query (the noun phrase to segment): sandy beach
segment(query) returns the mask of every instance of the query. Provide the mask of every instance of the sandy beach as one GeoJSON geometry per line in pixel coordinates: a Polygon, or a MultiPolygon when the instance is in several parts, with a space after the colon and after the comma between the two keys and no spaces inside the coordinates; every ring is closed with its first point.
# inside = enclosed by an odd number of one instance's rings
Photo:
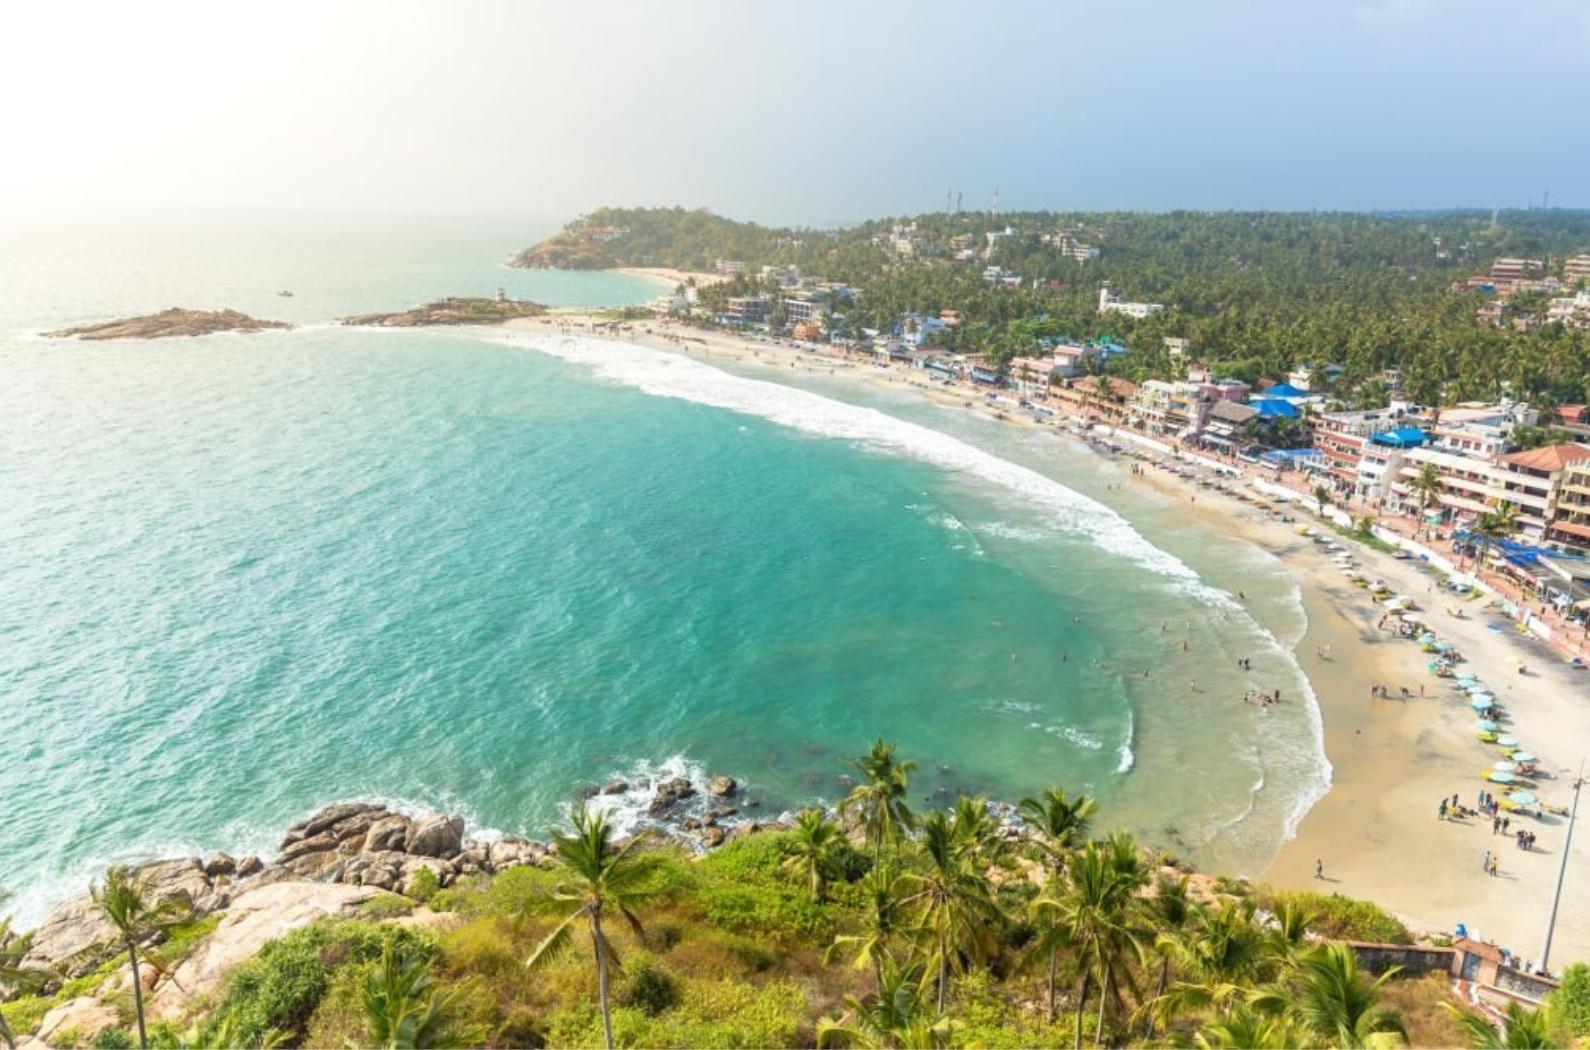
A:
{"type": "Polygon", "coordinates": [[[682,270],[665,267],[620,267],[611,271],[628,275],[650,279],[667,286],[669,291],[681,284],[693,282],[699,287],[718,283],[728,279],[724,274],[682,270]]]}
{"type": "MultiPolygon", "coordinates": [[[[1186,501],[1189,518],[1215,531],[1245,539],[1283,559],[1298,576],[1309,627],[1296,652],[1320,701],[1334,783],[1266,871],[1248,873],[1278,886],[1368,898],[1399,915],[1418,931],[1450,932],[1456,923],[1531,960],[1539,954],[1567,821],[1562,817],[1513,818],[1513,825],[1538,832],[1534,851],[1518,850],[1510,833],[1493,835],[1491,819],[1438,820],[1438,802],[1455,794],[1471,808],[1485,784],[1479,772],[1503,755],[1476,739],[1473,712],[1451,680],[1435,677],[1418,645],[1376,627],[1385,610],[1342,574],[1325,551],[1264,510],[1150,467],[1132,480],[1153,487],[1167,500],[1186,501]],[[1497,876],[1481,870],[1488,849],[1500,859],[1497,876]],[[1392,699],[1373,696],[1374,686],[1385,686],[1392,699]],[[1316,862],[1323,864],[1324,880],[1315,878],[1316,862]]],[[[1541,758],[1536,793],[1547,802],[1568,805],[1571,781],[1590,739],[1590,677],[1569,668],[1547,645],[1521,633],[1485,600],[1462,602],[1441,591],[1419,562],[1400,560],[1359,543],[1344,540],[1366,575],[1415,600],[1428,628],[1452,643],[1503,705],[1503,728],[1541,758]],[[1461,619],[1447,610],[1460,605],[1461,619]]],[[[934,384],[907,369],[839,359],[790,345],[656,322],[640,322],[606,333],[632,342],[710,359],[758,360],[778,371],[804,369],[918,394],[937,403],[994,417],[978,390],[934,384]]],[[[1583,829],[1574,842],[1551,957],[1554,966],[1590,956],[1590,913],[1571,904],[1590,888],[1590,847],[1583,829]]],[[[510,324],[521,330],[591,333],[592,317],[562,314],[510,324]]],[[[1054,431],[1056,442],[1078,440],[1055,426],[1012,412],[1002,418],[1012,425],[1054,431]]],[[[1290,512],[1300,521],[1317,521],[1299,503],[1290,512]]]]}

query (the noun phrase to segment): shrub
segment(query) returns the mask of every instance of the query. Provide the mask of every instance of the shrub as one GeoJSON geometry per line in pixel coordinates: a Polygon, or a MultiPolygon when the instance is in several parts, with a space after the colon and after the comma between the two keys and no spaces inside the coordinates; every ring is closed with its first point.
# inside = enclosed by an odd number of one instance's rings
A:
{"type": "Polygon", "coordinates": [[[531,1010],[524,1007],[513,1007],[496,1027],[493,1043],[499,1046],[538,1048],[546,1046],[546,1030],[537,1017],[531,1010]]]}
{"type": "Polygon", "coordinates": [[[20,997],[12,1001],[0,1004],[0,1012],[4,1017],[6,1023],[12,1031],[19,1034],[33,1030],[56,1004],[55,997],[32,995],[20,997]]]}
{"type": "Polygon", "coordinates": [[[1256,897],[1260,907],[1273,913],[1282,903],[1290,902],[1314,916],[1310,926],[1311,931],[1329,939],[1366,941],[1379,943],[1408,944],[1414,943],[1411,934],[1401,921],[1371,902],[1335,895],[1265,890],[1256,897]]]}
{"type": "Polygon", "coordinates": [[[698,862],[690,899],[708,922],[727,930],[754,932],[760,937],[775,942],[797,940],[827,942],[835,934],[837,916],[844,911],[843,899],[828,906],[816,903],[800,880],[790,878],[780,867],[784,854],[785,834],[764,833],[727,845],[698,862]]]}
{"type": "Polygon", "coordinates": [[[1554,1036],[1565,1042],[1590,1034],[1590,964],[1579,962],[1570,965],[1563,971],[1559,988],[1551,994],[1546,1003],[1548,1025],[1554,1036]]]}
{"type": "Polygon", "coordinates": [[[413,903],[408,899],[397,894],[384,893],[365,902],[360,909],[360,913],[363,917],[375,920],[389,919],[410,914],[413,910],[413,903]]]}
{"type": "Polygon", "coordinates": [[[636,1007],[648,1015],[654,1017],[675,1006],[680,1001],[680,991],[678,983],[669,973],[660,967],[650,955],[641,952],[626,961],[624,969],[625,983],[618,1000],[625,1005],[636,1007]]]}
{"type": "Polygon", "coordinates": [[[131,1050],[137,1045],[133,1036],[126,1029],[116,1028],[108,1028],[99,1032],[89,1045],[94,1050],[131,1050]]]}
{"type": "MultiPolygon", "coordinates": [[[[612,1010],[616,1044],[624,1046],[714,1048],[799,1046],[799,1035],[806,1011],[805,997],[799,986],[783,981],[754,984],[725,980],[688,982],[678,1006],[655,1018],[636,1008],[621,1005],[612,1010]]],[[[600,1016],[594,1004],[587,1001],[554,1014],[548,1021],[546,1044],[561,1047],[599,1047],[604,1043],[600,1016]]]]}
{"type": "Polygon", "coordinates": [[[429,901],[441,887],[436,873],[429,868],[419,868],[411,878],[407,890],[407,895],[413,899],[422,903],[429,901]]]}
{"type": "Polygon", "coordinates": [[[366,963],[378,958],[385,943],[392,942],[427,957],[435,950],[430,938],[413,930],[356,920],[313,923],[266,944],[255,957],[238,968],[228,983],[220,1003],[201,1033],[201,1041],[224,1025],[233,1041],[254,1045],[273,1029],[293,1038],[302,1035],[310,1019],[331,986],[336,970],[348,964],[366,963]]]}
{"type": "MultiPolygon", "coordinates": [[[[999,995],[989,974],[983,971],[973,971],[958,981],[948,1012],[959,1024],[952,1039],[957,1046],[985,1047],[991,1050],[1017,1050],[1037,1046],[1069,1046],[1073,1037],[1075,1013],[1058,1013],[1053,1024],[1047,1022],[1042,1012],[1027,1011],[1007,1001],[999,995]]],[[[1084,1017],[1083,1031],[1091,1044],[1097,1016],[1089,1010],[1084,1017]]],[[[922,1004],[930,1010],[933,1004],[930,996],[922,1004]]]]}

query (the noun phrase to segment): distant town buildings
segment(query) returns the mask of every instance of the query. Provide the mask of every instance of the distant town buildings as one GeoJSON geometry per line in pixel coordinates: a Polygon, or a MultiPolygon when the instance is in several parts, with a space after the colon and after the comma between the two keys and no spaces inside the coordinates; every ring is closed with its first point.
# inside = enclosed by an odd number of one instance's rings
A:
{"type": "Polygon", "coordinates": [[[715,272],[727,276],[741,276],[745,274],[747,264],[742,260],[717,259],[714,264],[715,272]]]}

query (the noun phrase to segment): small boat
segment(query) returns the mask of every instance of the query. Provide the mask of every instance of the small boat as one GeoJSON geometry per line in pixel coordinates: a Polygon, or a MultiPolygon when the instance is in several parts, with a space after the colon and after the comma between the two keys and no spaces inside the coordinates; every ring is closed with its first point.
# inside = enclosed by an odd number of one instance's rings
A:
{"type": "Polygon", "coordinates": [[[290,290],[279,290],[276,294],[280,297],[285,297],[290,298],[294,296],[294,293],[290,290]]]}

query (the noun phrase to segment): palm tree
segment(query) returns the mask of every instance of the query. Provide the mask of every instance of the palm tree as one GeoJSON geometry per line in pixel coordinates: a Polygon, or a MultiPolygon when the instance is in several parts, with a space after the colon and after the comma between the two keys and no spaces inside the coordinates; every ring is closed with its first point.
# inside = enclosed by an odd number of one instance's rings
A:
{"type": "MultiPolygon", "coordinates": [[[[9,916],[0,919],[0,990],[8,994],[15,994],[35,989],[49,980],[51,975],[46,971],[22,965],[32,946],[32,934],[13,935],[11,931],[11,920],[9,916]]],[[[0,1011],[0,1039],[10,1048],[15,1048],[15,1038],[6,1021],[4,1014],[0,1011]]]]}
{"type": "Polygon", "coordinates": [[[1039,797],[1022,798],[1017,811],[1033,832],[1033,840],[1051,874],[1057,876],[1063,872],[1067,858],[1086,836],[1095,807],[1094,801],[1084,794],[1069,799],[1064,789],[1052,788],[1039,797]]]}
{"type": "Polygon", "coordinates": [[[618,958],[603,928],[603,918],[609,911],[618,911],[639,938],[645,933],[634,910],[651,897],[648,886],[658,859],[634,852],[644,837],[638,837],[618,848],[612,841],[613,830],[604,813],[591,813],[582,807],[572,815],[573,835],[553,834],[557,867],[566,879],[548,896],[551,902],[569,911],[562,921],[535,949],[526,962],[527,969],[536,969],[569,947],[577,920],[586,920],[597,964],[599,999],[607,1048],[613,1049],[609,994],[609,959],[618,964],[618,958]]]}
{"type": "Polygon", "coordinates": [[[366,975],[362,995],[363,1005],[369,1025],[371,1044],[389,1050],[407,1050],[421,1045],[448,1001],[448,997],[439,997],[431,987],[429,960],[420,954],[402,950],[392,941],[384,945],[380,965],[366,975]]]}
{"type": "Polygon", "coordinates": [[[832,868],[840,845],[843,840],[839,827],[828,820],[826,814],[820,808],[810,808],[798,814],[794,826],[786,840],[787,856],[782,866],[787,870],[805,877],[814,901],[823,900],[827,874],[832,868]]]}
{"type": "MultiPolygon", "coordinates": [[[[1517,532],[1519,507],[1515,504],[1504,500],[1496,505],[1495,509],[1481,514],[1474,526],[1473,530],[1480,538],[1480,548],[1487,549],[1517,532]]],[[[1475,557],[1476,567],[1478,567],[1480,555],[1477,550],[1475,557]]]]}
{"type": "Polygon", "coordinates": [[[951,820],[953,831],[974,857],[985,865],[994,865],[1000,863],[1008,852],[1005,840],[1001,837],[999,824],[992,815],[986,798],[962,795],[957,800],[951,820]]]}
{"type": "MultiPolygon", "coordinates": [[[[1051,788],[1041,796],[1021,799],[1018,810],[1033,833],[1033,841],[1049,873],[1049,881],[1056,881],[1063,875],[1068,857],[1079,841],[1085,837],[1094,807],[1094,801],[1083,794],[1069,799],[1063,789],[1051,788]]],[[[1028,958],[1044,958],[1047,964],[1046,991],[1047,1016],[1050,1023],[1055,1019],[1057,994],[1056,980],[1059,950],[1069,943],[1069,935],[1057,920],[1055,910],[1034,908],[1031,912],[1040,929],[1028,958]]]]}
{"type": "Polygon", "coordinates": [[[1482,1014],[1443,1003],[1467,1035],[1470,1047],[1476,1050],[1540,1050],[1556,1045],[1548,1035],[1544,1011],[1527,1009],[1515,1002],[1509,1002],[1499,1027],[1482,1014]]]}
{"type": "Polygon", "coordinates": [[[1355,953],[1349,945],[1333,943],[1318,946],[1300,955],[1291,974],[1279,982],[1251,995],[1253,1007],[1272,1016],[1289,1018],[1311,1041],[1340,1048],[1393,1045],[1398,1038],[1405,1040],[1407,1035],[1396,1012],[1377,1004],[1383,987],[1399,970],[1395,966],[1374,979],[1360,971],[1355,953]]]}
{"type": "Polygon", "coordinates": [[[916,770],[915,762],[895,760],[895,747],[879,738],[873,744],[867,755],[853,761],[853,766],[862,774],[862,779],[841,804],[841,812],[860,812],[869,840],[873,846],[874,867],[881,863],[884,842],[896,842],[902,833],[914,826],[914,818],[906,803],[910,774],[916,770]]]}
{"type": "Polygon", "coordinates": [[[883,976],[877,995],[859,999],[850,995],[845,998],[846,1012],[840,1018],[820,1020],[816,1034],[818,1048],[891,1048],[931,1050],[948,1046],[955,1024],[943,1015],[942,1007],[931,1017],[923,995],[922,966],[919,962],[901,967],[890,959],[882,970],[883,976]]]}
{"type": "Polygon", "coordinates": [[[1312,493],[1322,513],[1332,503],[1332,497],[1328,488],[1322,484],[1315,486],[1312,493]]]}
{"type": "Polygon", "coordinates": [[[191,902],[179,897],[162,902],[155,900],[151,876],[141,877],[127,866],[117,865],[108,870],[103,884],[91,884],[91,900],[114,930],[128,952],[140,1045],[146,1049],[148,1045],[139,964],[139,942],[191,916],[191,902]]]}
{"type": "Polygon", "coordinates": [[[937,1004],[941,1013],[944,1009],[951,971],[963,968],[963,952],[980,958],[992,953],[992,926],[999,916],[986,873],[969,846],[942,812],[933,812],[923,821],[920,845],[924,870],[905,875],[908,895],[902,903],[916,911],[916,930],[929,942],[937,974],[937,1004]]]}
{"type": "Polygon", "coordinates": [[[1276,951],[1284,939],[1266,931],[1256,920],[1256,906],[1250,901],[1224,901],[1217,907],[1195,905],[1191,927],[1174,944],[1176,963],[1183,976],[1146,1005],[1143,1012],[1151,1018],[1167,1019],[1191,1011],[1213,1011],[1218,1018],[1233,1008],[1253,983],[1273,977],[1281,957],[1276,951]]]}
{"type": "Polygon", "coordinates": [[[1424,463],[1410,484],[1411,489],[1419,498],[1419,518],[1422,526],[1429,503],[1438,498],[1443,489],[1440,473],[1433,463],[1424,463]]]}
{"type": "Polygon", "coordinates": [[[1100,985],[1100,1041],[1105,1007],[1117,968],[1142,952],[1143,932],[1135,921],[1134,883],[1117,868],[1112,849],[1090,843],[1074,856],[1068,866],[1065,885],[1050,883],[1033,906],[1040,915],[1048,914],[1073,945],[1078,956],[1080,974],[1078,988],[1074,1047],[1081,1048],[1082,1016],[1094,980],[1100,985]]]}
{"type": "Polygon", "coordinates": [[[1263,1016],[1245,1005],[1239,1005],[1228,1014],[1212,1019],[1201,1026],[1195,1038],[1195,1044],[1205,1050],[1286,1050],[1303,1045],[1303,1040],[1286,1018],[1263,1016]]]}
{"type": "Polygon", "coordinates": [[[883,960],[888,955],[892,941],[902,932],[902,901],[908,888],[897,864],[889,860],[868,872],[860,883],[870,906],[870,925],[861,933],[837,936],[825,955],[825,965],[839,951],[846,950],[854,953],[853,965],[856,969],[873,968],[875,987],[881,989],[883,982],[883,960]]]}
{"type": "MultiPolygon", "coordinates": [[[[1159,932],[1152,947],[1161,960],[1154,994],[1156,1000],[1165,995],[1169,984],[1172,957],[1182,948],[1182,939],[1196,915],[1196,908],[1189,894],[1189,879],[1186,875],[1179,878],[1161,876],[1157,882],[1155,895],[1145,905],[1152,926],[1159,932]]],[[[1145,1027],[1144,1038],[1152,1038],[1154,1025],[1151,1014],[1145,1027]]]]}

